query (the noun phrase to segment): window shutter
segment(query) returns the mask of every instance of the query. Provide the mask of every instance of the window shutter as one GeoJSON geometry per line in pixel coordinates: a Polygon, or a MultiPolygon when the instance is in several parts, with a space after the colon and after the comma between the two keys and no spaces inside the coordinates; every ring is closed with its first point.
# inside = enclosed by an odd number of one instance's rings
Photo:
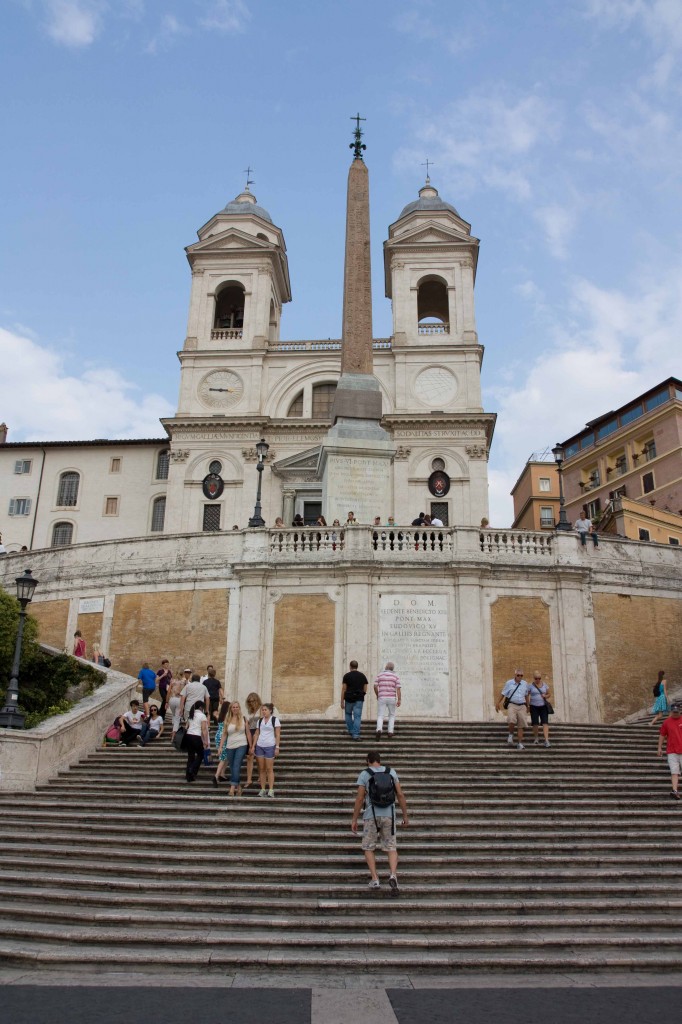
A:
{"type": "Polygon", "coordinates": [[[32,501],[33,500],[29,498],[25,500],[24,512],[23,514],[28,516],[30,513],[32,501]]]}
{"type": "Polygon", "coordinates": [[[9,515],[12,516],[15,514],[15,499],[11,498],[9,502],[9,515]]]}
{"type": "Polygon", "coordinates": [[[23,470],[23,460],[16,460],[15,463],[14,473],[17,474],[21,474],[23,470]]]}

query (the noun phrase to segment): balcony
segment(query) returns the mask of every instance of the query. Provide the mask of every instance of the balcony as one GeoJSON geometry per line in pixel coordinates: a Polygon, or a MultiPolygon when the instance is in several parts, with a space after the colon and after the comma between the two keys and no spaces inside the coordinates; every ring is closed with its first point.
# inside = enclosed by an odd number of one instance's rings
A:
{"type": "Polygon", "coordinates": [[[450,327],[449,323],[428,323],[424,324],[418,324],[418,335],[446,335],[450,333],[450,327]]]}
{"type": "Polygon", "coordinates": [[[220,329],[211,329],[211,340],[214,341],[241,340],[243,336],[243,330],[240,328],[224,328],[220,329]]]}
{"type": "MultiPolygon", "coordinates": [[[[300,352],[323,351],[341,351],[342,343],[340,339],[328,339],[326,340],[290,341],[269,343],[269,350],[279,352],[300,352]]],[[[374,350],[392,350],[392,341],[389,337],[384,339],[375,339],[372,346],[374,350]]]]}

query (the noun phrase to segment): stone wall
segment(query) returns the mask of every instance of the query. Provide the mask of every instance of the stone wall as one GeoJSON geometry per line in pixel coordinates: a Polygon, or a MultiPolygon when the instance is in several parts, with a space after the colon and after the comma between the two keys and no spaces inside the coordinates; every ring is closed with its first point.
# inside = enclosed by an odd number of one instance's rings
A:
{"type": "MultiPolygon", "coordinates": [[[[66,636],[70,604],[69,600],[51,600],[46,601],[34,601],[29,608],[31,616],[37,620],[39,627],[39,633],[41,642],[62,650],[66,647],[67,640],[66,636]]],[[[70,653],[73,647],[68,647],[70,653]]]]}
{"type": "Polygon", "coordinates": [[[659,668],[665,670],[671,688],[682,680],[682,602],[668,598],[623,594],[598,593],[593,595],[600,693],[605,722],[614,722],[648,705],[654,704],[653,689],[659,668]]]}
{"type": "Polygon", "coordinates": [[[272,699],[281,713],[325,712],[334,699],[334,662],[335,604],[324,594],[284,595],[276,606],[273,644],[272,699]]]}
{"type": "Polygon", "coordinates": [[[493,670],[493,698],[496,699],[505,681],[512,678],[517,667],[524,670],[526,679],[530,679],[535,670],[539,670],[551,686],[553,679],[552,648],[548,603],[539,598],[502,596],[492,605],[491,612],[493,670]]]}
{"type": "Polygon", "coordinates": [[[147,661],[156,668],[163,658],[168,658],[176,676],[187,666],[203,675],[207,664],[212,663],[220,673],[226,661],[228,602],[226,589],[209,590],[169,590],[116,595],[108,654],[115,668],[136,676],[143,662],[147,661]]]}

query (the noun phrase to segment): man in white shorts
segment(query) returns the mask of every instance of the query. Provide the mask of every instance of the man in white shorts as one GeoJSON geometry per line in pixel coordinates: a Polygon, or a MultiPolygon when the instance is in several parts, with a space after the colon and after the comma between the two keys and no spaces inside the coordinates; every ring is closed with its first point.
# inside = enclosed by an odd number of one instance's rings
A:
{"type": "Polygon", "coordinates": [[[514,731],[517,730],[517,749],[524,749],[523,741],[524,729],[527,725],[526,713],[529,707],[529,697],[531,688],[524,680],[524,671],[516,668],[514,677],[506,682],[503,687],[495,707],[496,712],[500,711],[501,706],[505,701],[507,705],[508,736],[507,741],[509,745],[514,745],[514,731]]]}

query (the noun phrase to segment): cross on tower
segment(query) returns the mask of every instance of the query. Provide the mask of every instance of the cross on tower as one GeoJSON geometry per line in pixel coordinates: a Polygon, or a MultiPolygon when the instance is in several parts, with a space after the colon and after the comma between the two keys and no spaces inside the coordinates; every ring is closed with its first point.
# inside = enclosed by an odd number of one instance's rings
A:
{"type": "Polygon", "coordinates": [[[362,118],[359,113],[349,119],[356,121],[356,126],[354,132],[355,139],[348,147],[354,150],[354,159],[363,160],[362,153],[366,148],[366,145],[361,141],[362,139],[363,132],[360,126],[360,121],[366,121],[366,118],[362,118]]]}
{"type": "Polygon", "coordinates": [[[429,167],[433,163],[427,158],[423,164],[422,162],[422,166],[426,166],[426,177],[427,181],[430,181],[429,174],[429,167]]]}
{"type": "Polygon", "coordinates": [[[254,170],[249,166],[244,171],[247,177],[246,185],[246,189],[248,189],[250,185],[255,182],[249,177],[254,170]]]}

